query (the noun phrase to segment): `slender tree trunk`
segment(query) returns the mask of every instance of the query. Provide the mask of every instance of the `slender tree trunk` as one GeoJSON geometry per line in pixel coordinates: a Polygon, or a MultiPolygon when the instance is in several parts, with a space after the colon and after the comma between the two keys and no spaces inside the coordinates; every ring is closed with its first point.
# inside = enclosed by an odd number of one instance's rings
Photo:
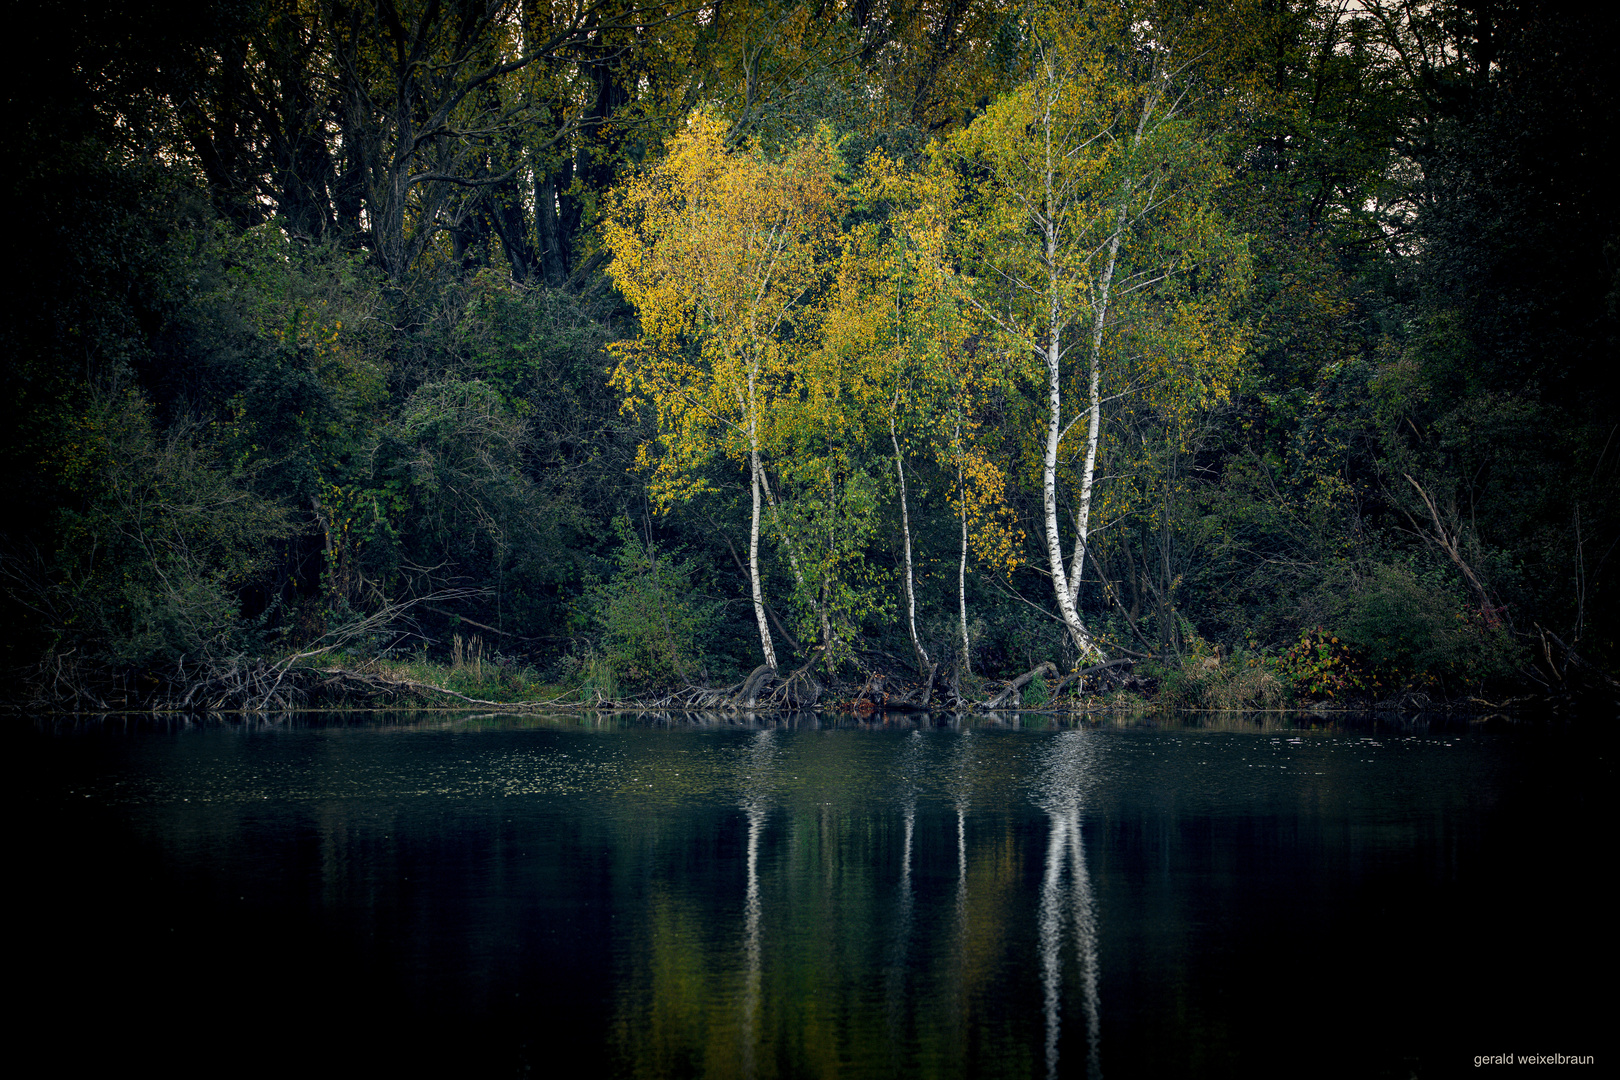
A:
{"type": "Polygon", "coordinates": [[[1078,607],[1080,590],[1088,551],[1090,518],[1101,423],[1100,375],[1102,343],[1106,316],[1126,212],[1126,204],[1123,196],[1116,217],[1114,233],[1110,240],[1108,258],[1096,296],[1089,355],[1089,406],[1087,448],[1082,475],[1080,502],[1076,514],[1076,536],[1069,585],[1071,603],[1078,607]]]}
{"type": "MultiPolygon", "coordinates": [[[[1102,273],[1092,287],[1092,322],[1089,346],[1087,450],[1081,476],[1080,502],[1075,514],[1076,536],[1067,579],[1061,587],[1067,596],[1059,598],[1067,623],[1072,612],[1071,633],[1082,656],[1093,650],[1100,659],[1107,659],[1087,637],[1074,634],[1074,626],[1079,626],[1078,605],[1088,551],[1090,522],[1101,421],[1100,375],[1102,362],[1102,346],[1118,255],[1124,233],[1133,186],[1129,179],[1122,181],[1102,273]]],[[[1058,404],[1059,351],[1058,346],[1060,331],[1058,293],[1054,279],[1048,354],[1049,377],[1052,381],[1052,413],[1047,460],[1056,465],[1056,444],[1052,437],[1060,434],[1058,404]]],[[[1056,275],[1056,230],[1050,192],[1051,175],[1050,112],[1048,108],[1045,125],[1048,150],[1048,172],[1047,253],[1050,272],[1056,275]]],[[[1144,100],[1130,144],[1133,152],[1141,146],[1146,127],[1159,102],[1155,91],[1144,100]]],[[[1057,544],[1058,536],[1055,509],[1055,492],[1049,482],[1048,509],[1048,545],[1057,544]]],[[[1052,547],[1055,587],[1061,571],[1061,549],[1052,547]]]]}
{"type": "MultiPolygon", "coordinates": [[[[834,675],[834,634],[830,618],[830,587],[829,574],[824,572],[821,577],[819,592],[819,614],[822,636],[823,662],[830,682],[834,675]]],[[[826,475],[829,511],[826,518],[827,525],[826,548],[829,560],[835,558],[836,542],[838,496],[835,476],[829,459],[826,475]]]]}
{"type": "Polygon", "coordinates": [[[962,465],[958,460],[958,478],[960,506],[961,543],[958,573],[958,591],[960,631],[962,640],[962,660],[960,670],[964,673],[970,673],[970,643],[966,610],[965,585],[965,571],[968,553],[968,537],[967,510],[962,465]]]}
{"type": "Polygon", "coordinates": [[[1058,337],[1055,326],[1047,350],[1049,393],[1049,423],[1043,465],[1043,488],[1047,549],[1055,596],[1063,622],[1080,655],[1101,654],[1081,621],[1069,587],[1059,527],[1056,488],[1058,450],[1061,437],[1061,397],[1058,337]]]}
{"type": "MultiPolygon", "coordinates": [[[[1093,292],[1093,314],[1089,355],[1089,427],[1080,501],[1076,514],[1076,536],[1069,585],[1072,604],[1078,605],[1089,541],[1089,520],[1091,511],[1096,457],[1100,434],[1100,380],[1102,345],[1111,295],[1112,281],[1125,228],[1133,185],[1128,179],[1122,181],[1106,263],[1093,292]]],[[[1133,153],[1140,148],[1150,119],[1158,107],[1159,91],[1153,90],[1144,101],[1130,145],[1133,153]]]]}
{"type": "MultiPolygon", "coordinates": [[[[1080,619],[1069,584],[1059,526],[1056,485],[1057,464],[1062,433],[1061,358],[1061,337],[1063,316],[1057,248],[1058,244],[1057,198],[1052,186],[1057,163],[1053,160],[1051,102],[1049,97],[1044,100],[1042,125],[1046,156],[1044,212],[1040,223],[1044,233],[1046,266],[1049,277],[1047,328],[1043,359],[1046,363],[1048,379],[1048,433],[1043,458],[1043,495],[1047,550],[1055,597],[1063,621],[1080,656],[1094,654],[1105,659],[1080,619]]],[[[1083,485],[1089,488],[1090,472],[1083,479],[1083,485]]]]}
{"type": "Polygon", "coordinates": [[[763,474],[759,450],[756,392],[757,363],[750,367],[749,381],[748,424],[750,448],[752,503],[749,556],[752,597],[765,661],[773,670],[778,668],[764,604],[759,565],[759,547],[763,474]]]}
{"type": "Polygon", "coordinates": [[[905,569],[905,590],[907,606],[907,628],[913,648],[919,677],[928,678],[932,669],[932,665],[918,637],[916,626],[916,607],[913,558],[910,533],[908,496],[901,449],[898,440],[892,407],[889,422],[892,444],[894,449],[902,515],[903,546],[905,569]]]}
{"type": "Polygon", "coordinates": [[[824,577],[821,587],[820,618],[822,634],[822,645],[824,666],[830,682],[834,676],[834,637],[828,612],[829,605],[828,598],[829,585],[824,577]]]}

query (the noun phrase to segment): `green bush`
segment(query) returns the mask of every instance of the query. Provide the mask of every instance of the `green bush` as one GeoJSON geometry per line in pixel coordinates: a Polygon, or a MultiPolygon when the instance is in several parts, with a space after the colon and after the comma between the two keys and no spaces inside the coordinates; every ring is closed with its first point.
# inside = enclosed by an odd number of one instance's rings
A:
{"type": "Polygon", "coordinates": [[[1303,633],[1298,642],[1270,661],[1269,666],[1292,697],[1305,699],[1338,698],[1350,693],[1370,688],[1364,657],[1347,641],[1320,626],[1303,633]]]}
{"type": "Polygon", "coordinates": [[[1413,684],[1457,680],[1473,685],[1512,672],[1512,643],[1503,629],[1487,627],[1477,611],[1471,609],[1460,594],[1440,580],[1425,580],[1403,565],[1375,564],[1363,579],[1342,622],[1340,636],[1364,656],[1373,689],[1382,692],[1413,684]]]}
{"type": "Polygon", "coordinates": [[[239,617],[237,590],[254,576],[273,544],[291,534],[287,509],[251,490],[248,477],[222,463],[202,426],[180,420],[163,429],[153,421],[151,404],[135,389],[113,387],[93,390],[83,411],[67,417],[63,445],[51,464],[65,497],[54,522],[55,550],[29,564],[19,559],[8,565],[17,593],[32,610],[45,613],[43,644],[50,654],[71,655],[88,667],[145,668],[229,655],[249,647],[250,626],[239,617]]]}
{"type": "Polygon", "coordinates": [[[587,596],[594,622],[601,633],[602,651],[586,664],[588,677],[598,684],[612,683],[616,689],[645,691],[704,679],[705,642],[715,620],[717,604],[700,599],[694,594],[692,562],[674,560],[637,535],[625,517],[614,521],[620,539],[612,578],[591,587],[587,596]]]}

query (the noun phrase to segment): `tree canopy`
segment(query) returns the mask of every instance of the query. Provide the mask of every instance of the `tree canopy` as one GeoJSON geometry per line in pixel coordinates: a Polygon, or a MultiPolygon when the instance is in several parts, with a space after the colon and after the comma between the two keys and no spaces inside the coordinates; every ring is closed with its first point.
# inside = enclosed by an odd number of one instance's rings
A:
{"type": "Polygon", "coordinates": [[[620,0],[315,0],[35,4],[16,23],[32,61],[3,76],[21,151],[7,177],[13,288],[5,295],[4,458],[14,506],[0,532],[5,661],[32,700],[75,705],[142,702],[205,667],[340,648],[355,656],[449,656],[474,631],[551,684],[610,672],[619,692],[651,692],[767,667],[875,687],[902,672],[933,688],[1051,670],[1073,690],[1089,667],[1154,672],[1162,695],[1203,704],[1350,695],[1369,701],[1613,692],[1620,462],[1612,368],[1620,326],[1611,13],[1522,0],[1172,3],[779,0],[687,6],[620,0]]]}

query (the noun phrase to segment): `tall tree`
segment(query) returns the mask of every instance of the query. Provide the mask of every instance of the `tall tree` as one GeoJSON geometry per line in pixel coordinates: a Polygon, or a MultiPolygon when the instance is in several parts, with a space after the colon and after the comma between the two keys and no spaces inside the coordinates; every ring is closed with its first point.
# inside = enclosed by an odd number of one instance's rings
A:
{"type": "Polygon", "coordinates": [[[634,401],[657,411],[658,444],[643,446],[641,462],[652,470],[652,494],[663,505],[688,497],[706,484],[702,469],[715,454],[746,460],[750,486],[749,569],[752,598],[765,663],[778,666],[764,601],[759,549],[763,501],[768,498],[765,457],[774,397],[789,378],[800,348],[799,323],[818,294],[835,239],[836,157],[828,136],[808,137],[781,161],[725,148],[726,124],[712,115],[697,112],[671,144],[664,160],[622,189],[611,206],[603,231],[613,279],[641,318],[641,338],[621,344],[613,381],[634,401]]]}
{"type": "Polygon", "coordinates": [[[949,233],[956,207],[954,186],[937,173],[913,172],[880,151],[868,156],[855,190],[865,216],[849,229],[834,297],[826,320],[825,349],[847,358],[851,374],[848,383],[854,410],[874,429],[869,436],[874,457],[889,456],[898,499],[901,591],[905,625],[918,674],[928,681],[935,666],[919,630],[920,559],[915,545],[929,510],[916,495],[918,466],[942,468],[955,478],[933,487],[956,492],[946,499],[954,506],[961,534],[957,592],[959,623],[967,625],[965,580],[969,535],[981,549],[994,550],[1007,538],[995,511],[999,502],[998,473],[976,446],[976,404],[1001,376],[980,347],[979,320],[961,297],[961,283],[950,264],[949,233]]]}
{"type": "Polygon", "coordinates": [[[1045,421],[1040,460],[1045,554],[1060,618],[1080,656],[1102,654],[1078,607],[1092,526],[1098,449],[1104,428],[1104,405],[1126,394],[1155,388],[1164,375],[1133,386],[1133,358],[1144,354],[1119,331],[1157,308],[1175,321],[1200,321],[1176,293],[1221,253],[1223,230],[1207,199],[1215,166],[1179,115],[1178,53],[1143,10],[1090,9],[1077,21],[1057,12],[1038,11],[1028,24],[1031,76],[948,144],[942,159],[971,178],[974,191],[964,202],[960,252],[976,280],[969,296],[983,317],[999,329],[1013,351],[1037,362],[1044,387],[1045,421]],[[1073,510],[1060,512],[1062,473],[1078,455],[1073,510]],[[1084,404],[1080,409],[1064,406],[1077,381],[1084,404]],[[1072,527],[1072,554],[1065,554],[1064,525],[1072,527]],[[1081,448],[1070,450],[1080,424],[1081,448]]]}

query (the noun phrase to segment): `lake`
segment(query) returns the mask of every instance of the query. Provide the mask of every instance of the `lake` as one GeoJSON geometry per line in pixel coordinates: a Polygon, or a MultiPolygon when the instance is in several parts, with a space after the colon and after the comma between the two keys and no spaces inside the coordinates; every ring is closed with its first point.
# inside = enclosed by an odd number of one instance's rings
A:
{"type": "Polygon", "coordinates": [[[1478,1076],[1482,1054],[1609,1055],[1614,910],[1599,868],[1613,861],[1613,741],[1603,728],[1245,716],[1078,726],[1029,715],[976,720],[812,718],[749,722],[595,715],[549,717],[309,714],[271,720],[130,718],[8,720],[14,928],[8,968],[24,999],[11,1026],[24,1052],[74,1074],[153,1066],[166,1075],[330,1075],[840,1077],[1478,1076]]]}

